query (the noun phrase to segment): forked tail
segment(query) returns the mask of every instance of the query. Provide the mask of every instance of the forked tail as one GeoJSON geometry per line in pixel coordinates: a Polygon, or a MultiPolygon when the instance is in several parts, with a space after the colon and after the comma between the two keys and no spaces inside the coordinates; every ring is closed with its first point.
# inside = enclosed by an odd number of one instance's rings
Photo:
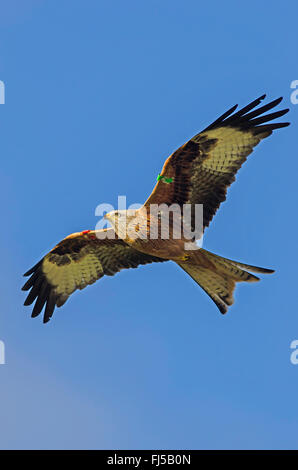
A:
{"type": "Polygon", "coordinates": [[[264,274],[273,273],[274,270],[253,266],[231,260],[221,257],[203,249],[200,249],[195,251],[189,252],[189,260],[176,263],[195,280],[212,299],[223,314],[227,312],[228,307],[234,303],[233,292],[237,282],[255,282],[260,279],[247,271],[264,274]]]}

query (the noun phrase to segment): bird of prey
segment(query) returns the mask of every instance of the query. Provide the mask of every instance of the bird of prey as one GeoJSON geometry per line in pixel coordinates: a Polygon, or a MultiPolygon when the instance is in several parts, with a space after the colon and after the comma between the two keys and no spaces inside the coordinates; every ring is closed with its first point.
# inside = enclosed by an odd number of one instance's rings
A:
{"type": "Polygon", "coordinates": [[[192,245],[186,249],[184,234],[179,237],[174,236],[174,225],[169,218],[169,237],[161,237],[159,228],[156,236],[146,238],[151,220],[160,220],[160,212],[152,216],[149,208],[162,205],[167,206],[174,204],[177,208],[187,205],[191,207],[189,227],[194,227],[194,208],[199,204],[203,205],[202,231],[208,227],[219,206],[226,198],[227,189],[235,179],[235,175],[257,144],[275,130],[289,125],[289,122],[277,123],[270,122],[288,113],[288,109],[267,113],[281,102],[282,97],[262,106],[258,106],[265,97],[265,94],[236,112],[237,105],[228,110],[205,129],[193,137],[168,157],[163,167],[153,191],[141,209],[134,211],[112,211],[105,216],[113,227],[101,230],[87,230],[69,235],[59,243],[24,275],[30,277],[22,288],[26,291],[30,291],[23,305],[30,305],[35,301],[31,317],[36,317],[44,309],[43,321],[48,323],[56,306],[61,307],[75,290],[84,288],[105,275],[112,276],[124,268],[133,268],[150,263],[174,261],[201,286],[214,302],[222,313],[226,313],[228,308],[233,302],[233,293],[236,283],[242,281],[251,282],[259,280],[253,273],[273,273],[273,270],[249,265],[221,257],[194,245],[199,237],[194,234],[191,240],[192,245]]]}

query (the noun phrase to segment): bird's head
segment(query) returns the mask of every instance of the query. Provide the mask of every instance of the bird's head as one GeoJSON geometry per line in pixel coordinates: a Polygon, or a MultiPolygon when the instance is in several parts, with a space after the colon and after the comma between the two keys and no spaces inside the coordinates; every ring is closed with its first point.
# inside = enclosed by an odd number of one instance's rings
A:
{"type": "Polygon", "coordinates": [[[126,229],[128,225],[132,221],[136,214],[136,210],[116,210],[108,213],[104,215],[104,218],[108,220],[110,222],[116,233],[119,237],[125,239],[127,230],[126,229]]]}
{"type": "Polygon", "coordinates": [[[127,211],[123,210],[113,210],[115,211],[111,211],[103,216],[106,219],[113,225],[119,221],[117,220],[124,220],[127,211]]]}

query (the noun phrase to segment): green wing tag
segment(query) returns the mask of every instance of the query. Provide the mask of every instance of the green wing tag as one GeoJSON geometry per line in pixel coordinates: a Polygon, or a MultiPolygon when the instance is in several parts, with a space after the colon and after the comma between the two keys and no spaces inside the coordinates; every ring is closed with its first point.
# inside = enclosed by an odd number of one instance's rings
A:
{"type": "Polygon", "coordinates": [[[168,178],[160,174],[158,174],[157,179],[157,181],[161,181],[160,180],[164,182],[165,183],[169,184],[173,182],[173,178],[172,177],[168,178]]]}

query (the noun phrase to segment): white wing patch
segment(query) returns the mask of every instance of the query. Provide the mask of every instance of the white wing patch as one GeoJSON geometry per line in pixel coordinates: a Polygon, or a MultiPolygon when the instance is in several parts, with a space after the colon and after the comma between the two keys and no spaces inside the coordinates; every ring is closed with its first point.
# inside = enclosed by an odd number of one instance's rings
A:
{"type": "Polygon", "coordinates": [[[57,266],[45,258],[42,266],[42,270],[51,284],[55,287],[56,294],[67,294],[68,296],[78,288],[82,289],[88,285],[93,283],[104,274],[102,266],[96,255],[92,253],[88,253],[78,261],[72,261],[68,264],[57,266]]]}
{"type": "Polygon", "coordinates": [[[209,170],[225,173],[230,173],[239,168],[239,162],[243,163],[248,155],[252,152],[253,148],[260,142],[262,135],[258,133],[257,137],[248,131],[243,131],[227,127],[209,131],[205,133],[201,134],[201,136],[211,140],[216,139],[217,141],[215,145],[211,150],[207,158],[202,161],[202,166],[209,170]]]}

